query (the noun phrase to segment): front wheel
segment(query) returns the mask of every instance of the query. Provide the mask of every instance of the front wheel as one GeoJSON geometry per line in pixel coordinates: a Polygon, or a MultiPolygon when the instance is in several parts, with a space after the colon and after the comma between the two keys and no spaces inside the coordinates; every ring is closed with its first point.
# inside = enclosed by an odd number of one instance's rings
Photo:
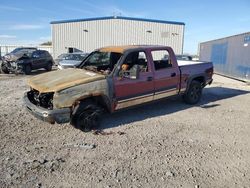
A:
{"type": "Polygon", "coordinates": [[[89,100],[81,102],[78,106],[77,105],[73,111],[71,120],[71,124],[76,128],[81,130],[84,132],[88,132],[92,130],[94,128],[98,127],[99,123],[99,119],[102,112],[102,108],[96,104],[92,101],[90,100],[89,100]]]}
{"type": "Polygon", "coordinates": [[[53,63],[49,62],[45,69],[48,71],[51,71],[52,69],[52,64],[53,63]]]}
{"type": "Polygon", "coordinates": [[[25,65],[24,68],[24,72],[26,75],[30,75],[31,73],[31,66],[29,65],[25,65]]]}
{"type": "Polygon", "coordinates": [[[202,94],[202,87],[200,82],[196,81],[192,81],[188,90],[187,93],[184,94],[183,98],[186,103],[191,104],[195,104],[199,102],[202,94]]]}
{"type": "Polygon", "coordinates": [[[1,66],[1,71],[6,74],[9,74],[9,71],[7,67],[7,63],[2,63],[1,66]]]}

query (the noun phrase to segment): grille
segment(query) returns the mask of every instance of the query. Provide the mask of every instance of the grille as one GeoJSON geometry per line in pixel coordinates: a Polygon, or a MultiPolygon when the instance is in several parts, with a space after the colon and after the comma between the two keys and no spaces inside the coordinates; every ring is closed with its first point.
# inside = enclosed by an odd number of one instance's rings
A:
{"type": "Polygon", "coordinates": [[[53,97],[54,93],[53,92],[45,93],[39,93],[39,91],[32,89],[28,92],[28,97],[31,102],[36,105],[47,109],[53,109],[53,97]]]}

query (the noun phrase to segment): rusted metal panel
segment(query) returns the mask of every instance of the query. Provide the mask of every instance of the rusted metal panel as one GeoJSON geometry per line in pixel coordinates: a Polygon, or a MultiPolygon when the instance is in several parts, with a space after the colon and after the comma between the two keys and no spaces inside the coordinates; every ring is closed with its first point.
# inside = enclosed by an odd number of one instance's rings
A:
{"type": "Polygon", "coordinates": [[[83,84],[99,80],[105,79],[105,76],[100,74],[87,71],[83,69],[63,69],[65,70],[60,70],[42,74],[43,75],[38,75],[28,80],[28,85],[33,88],[37,90],[41,93],[51,92],[55,92],[71,87],[81,84],[83,84]]]}
{"type": "Polygon", "coordinates": [[[134,45],[129,45],[127,46],[111,46],[100,48],[99,51],[104,52],[113,52],[120,53],[124,53],[125,50],[130,49],[136,48],[140,47],[136,45],[132,46],[134,45]]]}
{"type": "Polygon", "coordinates": [[[215,72],[240,79],[245,80],[250,80],[250,32],[245,33],[233,36],[215,40],[201,43],[199,48],[200,50],[199,54],[201,61],[212,61],[214,65],[215,72]]]}
{"type": "Polygon", "coordinates": [[[61,91],[55,93],[54,96],[53,103],[56,108],[59,108],[70,107],[78,101],[85,99],[89,97],[97,96],[101,96],[105,97],[110,98],[110,94],[108,88],[108,83],[106,79],[101,79],[103,80],[92,81],[92,82],[79,85],[65,89],[61,91]]]}

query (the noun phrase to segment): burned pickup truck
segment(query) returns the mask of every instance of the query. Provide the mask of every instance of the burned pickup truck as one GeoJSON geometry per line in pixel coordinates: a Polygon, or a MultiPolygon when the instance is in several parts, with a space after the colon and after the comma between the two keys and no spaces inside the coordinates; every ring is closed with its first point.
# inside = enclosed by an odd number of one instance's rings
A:
{"type": "Polygon", "coordinates": [[[78,68],[61,70],[36,76],[30,79],[28,83],[31,89],[24,95],[24,99],[27,109],[38,118],[51,123],[62,123],[69,122],[75,127],[83,131],[88,131],[97,125],[101,114],[106,111],[112,113],[121,109],[153,101],[164,98],[178,95],[183,96],[184,101],[190,104],[194,104],[198,103],[201,97],[203,88],[208,84],[212,84],[213,67],[212,63],[208,62],[177,61],[172,48],[163,46],[119,46],[115,47],[107,47],[99,49],[89,54],[79,66],[78,68]]]}

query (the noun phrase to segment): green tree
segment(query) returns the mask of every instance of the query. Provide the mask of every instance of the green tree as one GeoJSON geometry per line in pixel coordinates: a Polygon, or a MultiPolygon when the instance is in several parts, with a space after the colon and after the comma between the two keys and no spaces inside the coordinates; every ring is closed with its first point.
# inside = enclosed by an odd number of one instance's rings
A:
{"type": "Polygon", "coordinates": [[[50,41],[46,41],[48,42],[45,42],[39,45],[46,46],[52,46],[52,42],[50,41]]]}

